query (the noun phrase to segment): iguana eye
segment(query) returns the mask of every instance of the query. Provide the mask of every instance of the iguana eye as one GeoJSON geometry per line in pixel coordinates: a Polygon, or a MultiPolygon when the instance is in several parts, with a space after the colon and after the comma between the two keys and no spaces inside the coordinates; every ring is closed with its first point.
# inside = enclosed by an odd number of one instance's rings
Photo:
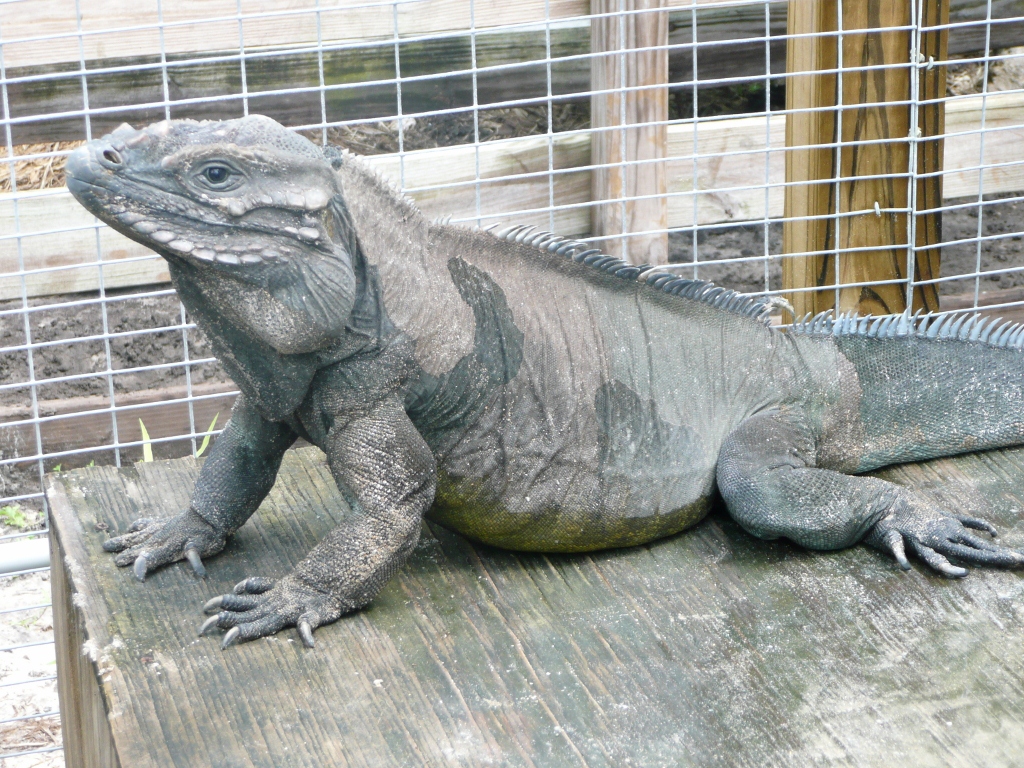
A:
{"type": "Polygon", "coordinates": [[[192,179],[193,183],[202,189],[213,190],[221,193],[230,191],[235,189],[245,182],[245,176],[228,163],[216,161],[212,161],[200,167],[192,179]]]}
{"type": "Polygon", "coordinates": [[[213,185],[221,185],[228,180],[230,173],[230,169],[222,165],[212,165],[207,167],[202,171],[202,175],[213,185]]]}

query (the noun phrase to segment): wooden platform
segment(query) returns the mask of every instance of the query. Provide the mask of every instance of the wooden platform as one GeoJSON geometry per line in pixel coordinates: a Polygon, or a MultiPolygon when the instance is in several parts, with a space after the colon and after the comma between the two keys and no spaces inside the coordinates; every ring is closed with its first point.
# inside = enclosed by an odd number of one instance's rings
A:
{"type": "MultiPolygon", "coordinates": [[[[1024,759],[1024,574],[978,570],[955,582],[918,570],[902,574],[889,559],[862,547],[837,553],[810,553],[786,544],[755,541],[718,513],[690,532],[650,546],[586,556],[519,555],[475,545],[432,525],[409,564],[369,609],[318,631],[315,650],[304,649],[293,630],[222,652],[216,637],[196,638],[202,602],[248,575],[282,575],[347,511],[316,449],[290,452],[269,500],[197,581],[182,564],[157,572],[143,586],[99,549],[102,540],[141,514],[169,515],[185,505],[198,467],[191,459],[79,470],[50,478],[48,490],[56,545],[52,582],[67,766],[274,766],[794,766],[1010,766],[1024,759]]],[[[885,476],[914,486],[961,510],[986,511],[1008,541],[1024,548],[1024,449],[890,469],[885,476]]]]}

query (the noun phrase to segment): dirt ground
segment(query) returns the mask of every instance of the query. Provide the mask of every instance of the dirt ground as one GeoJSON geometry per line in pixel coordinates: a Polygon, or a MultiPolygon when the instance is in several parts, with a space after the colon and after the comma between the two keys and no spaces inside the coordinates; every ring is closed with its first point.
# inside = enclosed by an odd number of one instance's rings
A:
{"type": "MultiPolygon", "coordinates": [[[[763,224],[697,231],[697,258],[702,262],[713,262],[698,267],[696,276],[742,292],[759,292],[765,289],[765,249],[763,224]]],[[[980,254],[980,272],[1010,269],[1019,270],[1003,274],[982,275],[978,281],[981,292],[1024,286],[1024,201],[1014,199],[1017,195],[993,195],[982,207],[982,236],[1006,236],[983,244],[980,254]]],[[[944,243],[978,237],[978,208],[977,199],[945,200],[946,205],[962,204],[970,207],[944,212],[942,220],[942,236],[944,243]]],[[[975,241],[945,246],[941,252],[941,276],[945,277],[978,272],[979,253],[975,241]]],[[[693,262],[693,235],[690,231],[670,234],[670,263],[693,262]]],[[[940,283],[940,295],[974,292],[974,277],[940,283]]],[[[778,257],[782,251],[782,224],[769,224],[768,255],[778,257]]],[[[769,287],[774,290],[781,288],[781,261],[777,258],[768,258],[769,287]]]]}
{"type": "MultiPolygon", "coordinates": [[[[184,334],[182,329],[180,304],[171,291],[161,289],[166,295],[131,298],[140,290],[109,292],[105,309],[98,302],[69,307],[52,307],[54,303],[83,297],[49,297],[30,301],[30,306],[39,310],[28,312],[29,337],[33,343],[65,342],[32,350],[32,363],[36,380],[107,371],[107,345],[102,341],[78,341],[89,336],[102,336],[105,322],[111,334],[132,333],[109,340],[111,376],[86,377],[58,383],[37,385],[38,400],[107,395],[111,380],[116,394],[185,384],[185,366],[126,373],[115,372],[156,364],[181,362],[184,358],[184,334]]],[[[0,498],[39,491],[38,468],[33,464],[0,465],[0,498]]],[[[26,339],[25,316],[20,313],[20,302],[0,302],[0,347],[23,345],[26,339]]],[[[26,350],[0,353],[0,387],[29,381],[29,359],[26,350]]],[[[190,366],[193,385],[229,380],[218,362],[190,366]]],[[[199,329],[186,331],[190,361],[213,357],[208,341],[199,329]]],[[[95,460],[98,464],[113,463],[113,452],[85,455],[46,462],[47,471],[60,461],[66,469],[95,460]]],[[[0,410],[30,403],[27,386],[0,390],[0,410]]],[[[18,502],[31,510],[40,508],[35,500],[18,502]]]]}

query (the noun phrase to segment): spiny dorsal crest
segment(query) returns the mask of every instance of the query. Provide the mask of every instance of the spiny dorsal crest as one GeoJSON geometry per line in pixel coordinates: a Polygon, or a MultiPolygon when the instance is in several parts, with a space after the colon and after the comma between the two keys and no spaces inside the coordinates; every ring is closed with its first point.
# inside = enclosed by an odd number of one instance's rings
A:
{"type": "Polygon", "coordinates": [[[324,157],[336,171],[345,163],[353,164],[367,176],[373,179],[391,195],[398,203],[406,208],[411,213],[419,213],[418,206],[412,198],[405,194],[386,176],[378,169],[368,163],[365,157],[354,153],[346,148],[328,144],[321,147],[324,157]]]}
{"type": "Polygon", "coordinates": [[[633,265],[618,257],[608,255],[582,241],[562,237],[546,231],[537,231],[535,226],[520,225],[506,227],[497,231],[499,223],[486,229],[498,238],[507,242],[522,243],[572,260],[624,279],[642,282],[654,289],[682,298],[697,301],[769,325],[770,302],[762,297],[752,296],[716,286],[711,282],[695,279],[687,279],[648,265],[633,265]]]}
{"type": "Polygon", "coordinates": [[[812,316],[808,315],[793,325],[792,332],[805,335],[857,336],[874,339],[913,338],[973,342],[994,347],[1020,350],[1024,349],[1024,324],[984,317],[973,311],[943,314],[929,313],[921,316],[922,309],[912,313],[908,310],[901,314],[875,317],[870,314],[862,317],[857,313],[844,313],[833,319],[831,310],[812,316]]]}

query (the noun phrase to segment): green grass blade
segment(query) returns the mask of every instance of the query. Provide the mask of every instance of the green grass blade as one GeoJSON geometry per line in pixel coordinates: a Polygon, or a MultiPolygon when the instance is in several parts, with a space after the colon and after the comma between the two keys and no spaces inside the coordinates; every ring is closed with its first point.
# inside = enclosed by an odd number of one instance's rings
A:
{"type": "MultiPolygon", "coordinates": [[[[201,457],[207,448],[211,437],[211,434],[206,434],[199,448],[195,453],[196,458],[201,457]]],[[[206,431],[209,433],[213,431],[216,425],[219,416],[219,412],[216,413],[211,423],[206,431]]]]}
{"type": "Polygon", "coordinates": [[[153,462],[153,456],[150,436],[143,422],[140,417],[139,421],[143,442],[143,462],[153,462]]]}

